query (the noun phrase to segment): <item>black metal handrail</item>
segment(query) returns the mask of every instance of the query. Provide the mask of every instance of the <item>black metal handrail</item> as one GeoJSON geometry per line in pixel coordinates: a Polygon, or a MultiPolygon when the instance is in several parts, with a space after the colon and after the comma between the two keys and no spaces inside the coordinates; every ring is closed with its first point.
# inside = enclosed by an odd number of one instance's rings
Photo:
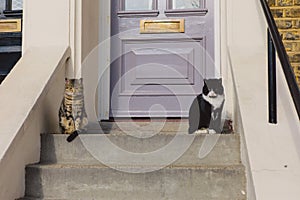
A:
{"type": "Polygon", "coordinates": [[[269,39],[268,43],[269,45],[268,49],[269,61],[269,73],[268,71],[269,77],[269,123],[277,123],[276,98],[276,69],[275,54],[271,51],[274,50],[274,45],[277,52],[286,80],[298,114],[300,120],[300,91],[297,83],[296,78],[291,65],[285,48],[283,44],[282,39],[280,35],[274,19],[268,4],[266,0],[260,0],[267,21],[268,27],[268,31],[269,39]]]}

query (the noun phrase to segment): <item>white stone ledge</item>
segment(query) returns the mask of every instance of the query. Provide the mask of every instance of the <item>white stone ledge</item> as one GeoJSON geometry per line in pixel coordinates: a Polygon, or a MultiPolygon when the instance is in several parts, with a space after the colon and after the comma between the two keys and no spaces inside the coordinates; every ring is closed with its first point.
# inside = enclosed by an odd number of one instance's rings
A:
{"type": "Polygon", "coordinates": [[[300,125],[296,110],[291,97],[279,62],[277,62],[278,108],[278,124],[275,125],[268,123],[268,101],[267,78],[267,59],[265,47],[247,47],[233,47],[229,48],[236,98],[237,127],[242,134],[245,156],[244,160],[248,162],[248,187],[254,186],[253,193],[249,195],[250,199],[267,200],[265,199],[279,200],[283,199],[296,200],[300,199],[300,190],[294,185],[300,185],[300,125]]]}
{"type": "Polygon", "coordinates": [[[41,47],[31,48],[26,51],[23,56],[0,86],[0,167],[1,174],[0,179],[0,199],[14,199],[24,195],[25,183],[25,166],[30,163],[38,162],[39,158],[40,144],[40,132],[57,131],[58,123],[58,109],[63,95],[65,71],[66,63],[71,53],[69,47],[51,46],[47,47],[41,47]]]}

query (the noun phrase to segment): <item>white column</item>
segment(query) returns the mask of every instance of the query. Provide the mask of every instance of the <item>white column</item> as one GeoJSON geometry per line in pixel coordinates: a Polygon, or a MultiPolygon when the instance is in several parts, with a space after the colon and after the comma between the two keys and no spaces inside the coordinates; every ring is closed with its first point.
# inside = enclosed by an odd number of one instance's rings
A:
{"type": "Polygon", "coordinates": [[[72,50],[72,56],[70,60],[70,66],[67,72],[67,77],[72,78],[81,78],[81,73],[82,53],[82,0],[69,0],[70,2],[70,46],[72,50]]]}

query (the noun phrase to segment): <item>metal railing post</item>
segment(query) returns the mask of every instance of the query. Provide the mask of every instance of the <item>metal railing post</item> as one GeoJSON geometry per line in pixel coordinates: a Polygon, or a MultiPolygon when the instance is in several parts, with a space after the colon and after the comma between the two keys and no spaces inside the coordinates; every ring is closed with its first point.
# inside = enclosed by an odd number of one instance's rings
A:
{"type": "Polygon", "coordinates": [[[283,43],[282,38],[277,27],[276,23],[269,6],[267,0],[260,0],[262,8],[264,12],[267,22],[269,29],[268,35],[269,50],[270,52],[268,53],[271,58],[273,57],[273,60],[269,64],[270,71],[269,72],[271,78],[269,78],[270,88],[274,88],[268,93],[271,93],[270,104],[270,110],[272,110],[273,114],[271,114],[270,121],[272,123],[276,123],[277,121],[276,117],[277,113],[275,113],[274,105],[276,105],[276,73],[274,65],[275,63],[275,58],[274,53],[271,53],[274,48],[271,44],[275,45],[277,54],[280,61],[283,72],[289,88],[290,93],[294,103],[299,118],[300,120],[300,89],[297,83],[296,78],[287,53],[283,43]],[[275,96],[275,101],[273,100],[275,96]],[[275,85],[274,83],[275,80],[275,85]]]}
{"type": "Polygon", "coordinates": [[[269,29],[268,30],[268,76],[268,84],[269,112],[269,123],[277,124],[277,91],[276,72],[276,57],[275,50],[272,37],[271,36],[269,29]]]}

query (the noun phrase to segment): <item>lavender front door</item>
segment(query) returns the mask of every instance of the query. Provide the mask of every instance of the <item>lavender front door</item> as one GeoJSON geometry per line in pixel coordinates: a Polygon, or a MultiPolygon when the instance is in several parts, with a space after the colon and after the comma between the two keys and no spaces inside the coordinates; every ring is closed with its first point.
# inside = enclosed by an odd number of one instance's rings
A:
{"type": "Polygon", "coordinates": [[[214,53],[214,21],[213,0],[114,0],[112,3],[112,27],[111,58],[112,62],[111,67],[111,117],[187,117],[189,108],[195,96],[201,92],[203,84],[203,78],[208,77],[213,77],[215,73],[215,67],[213,63],[214,53]]]}

